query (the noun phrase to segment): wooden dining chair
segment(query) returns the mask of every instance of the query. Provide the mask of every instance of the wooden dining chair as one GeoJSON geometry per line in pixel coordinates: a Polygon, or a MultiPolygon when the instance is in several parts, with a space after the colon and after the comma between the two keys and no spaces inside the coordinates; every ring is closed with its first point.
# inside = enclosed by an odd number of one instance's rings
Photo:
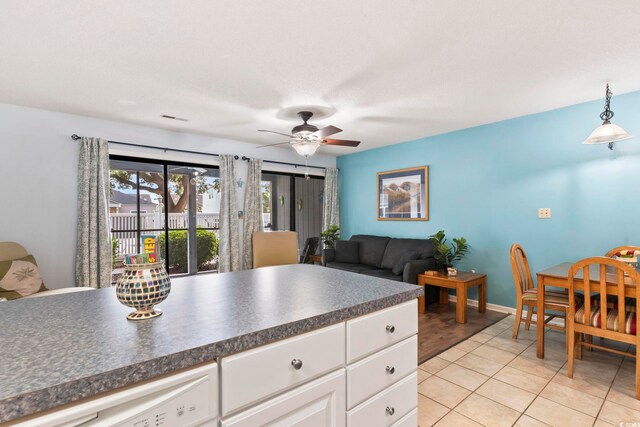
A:
{"type": "Polygon", "coordinates": [[[569,348],[567,376],[573,379],[574,367],[574,356],[581,360],[583,347],[594,348],[636,358],[636,399],[640,399],[640,384],[639,380],[640,368],[636,354],[611,348],[583,340],[583,335],[596,336],[635,345],[636,351],[640,343],[637,332],[640,327],[640,317],[636,316],[640,294],[640,273],[626,263],[607,257],[590,257],[573,264],[568,273],[569,295],[575,295],[576,275],[581,271],[585,298],[583,304],[578,304],[571,298],[568,316],[567,333],[569,348]],[[607,298],[608,294],[617,297],[614,305],[607,298]],[[627,302],[626,297],[634,298],[632,304],[627,302]],[[594,275],[591,266],[596,266],[594,275]],[[596,293],[594,300],[589,297],[596,293]]]}
{"type": "Polygon", "coordinates": [[[608,251],[605,255],[605,257],[610,258],[611,258],[617,253],[623,250],[625,250],[640,251],[640,246],[636,246],[627,245],[623,246],[620,246],[612,249],[608,251]]]}
{"type": "MultiPolygon", "coordinates": [[[[525,330],[529,330],[533,314],[537,306],[537,289],[534,285],[527,257],[522,247],[518,244],[512,244],[510,251],[510,257],[516,291],[516,312],[514,329],[512,338],[517,339],[521,322],[525,322],[525,330]],[[527,309],[527,314],[526,319],[522,319],[522,314],[524,305],[527,309]]],[[[566,330],[566,315],[569,309],[569,301],[568,294],[561,292],[547,291],[545,294],[545,313],[543,314],[548,316],[544,321],[545,327],[564,331],[566,330]],[[565,318],[565,326],[560,326],[548,323],[556,317],[561,318],[565,318]],[[561,314],[547,313],[547,310],[556,312],[561,314]]]]}

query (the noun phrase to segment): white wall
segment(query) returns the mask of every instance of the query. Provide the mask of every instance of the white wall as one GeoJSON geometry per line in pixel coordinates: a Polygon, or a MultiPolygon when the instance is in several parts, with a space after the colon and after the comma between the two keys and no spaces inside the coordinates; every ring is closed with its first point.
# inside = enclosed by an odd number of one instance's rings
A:
{"type": "MultiPolygon", "coordinates": [[[[70,138],[71,134],[99,137],[115,141],[224,154],[234,154],[294,163],[303,163],[303,159],[291,150],[275,148],[258,150],[255,145],[246,143],[86,117],[4,104],[0,104],[0,241],[17,241],[36,257],[46,285],[51,288],[72,286],[74,282],[77,195],[76,190],[78,143],[70,138]]],[[[167,159],[217,165],[217,158],[212,156],[190,155],[113,145],[110,153],[142,157],[167,159]]],[[[314,155],[309,163],[319,166],[335,166],[335,157],[314,155]]],[[[304,173],[304,169],[265,163],[264,170],[304,173]]],[[[247,163],[239,160],[236,164],[236,176],[246,181],[247,163]]],[[[238,191],[239,210],[243,208],[244,187],[238,191]]],[[[308,169],[311,174],[323,174],[319,169],[308,169]]]]}

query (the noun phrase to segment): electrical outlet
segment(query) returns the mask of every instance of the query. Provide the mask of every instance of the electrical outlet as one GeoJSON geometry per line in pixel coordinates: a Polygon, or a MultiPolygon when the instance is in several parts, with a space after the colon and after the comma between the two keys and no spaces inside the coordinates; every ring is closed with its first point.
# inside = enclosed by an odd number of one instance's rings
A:
{"type": "Polygon", "coordinates": [[[551,208],[539,208],[538,211],[538,218],[543,219],[547,219],[551,218],[551,208]]]}

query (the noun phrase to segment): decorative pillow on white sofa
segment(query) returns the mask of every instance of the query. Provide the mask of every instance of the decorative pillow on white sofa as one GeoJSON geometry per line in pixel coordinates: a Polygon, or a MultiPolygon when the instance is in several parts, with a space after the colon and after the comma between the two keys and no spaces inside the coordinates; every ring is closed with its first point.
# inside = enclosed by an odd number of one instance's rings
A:
{"type": "Polygon", "coordinates": [[[16,260],[0,261],[0,298],[5,298],[8,300],[16,299],[34,294],[40,291],[46,291],[47,289],[44,284],[35,260],[32,254],[16,260]]]}

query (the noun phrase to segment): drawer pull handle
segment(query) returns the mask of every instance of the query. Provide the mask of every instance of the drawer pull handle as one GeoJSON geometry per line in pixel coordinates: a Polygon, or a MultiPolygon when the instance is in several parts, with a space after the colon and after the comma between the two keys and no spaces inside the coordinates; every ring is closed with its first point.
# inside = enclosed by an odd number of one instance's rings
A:
{"type": "Polygon", "coordinates": [[[393,325],[387,325],[386,328],[387,332],[392,333],[396,332],[395,331],[395,326],[393,325]]]}
{"type": "Polygon", "coordinates": [[[391,416],[394,415],[395,411],[396,410],[392,407],[386,407],[386,413],[391,416]]]}
{"type": "Polygon", "coordinates": [[[291,364],[294,368],[294,369],[298,370],[302,368],[303,363],[301,360],[297,359],[293,359],[291,362],[291,364]]]}
{"type": "Polygon", "coordinates": [[[395,372],[395,368],[392,366],[387,366],[386,368],[386,372],[391,375],[393,375],[395,372]]]}

